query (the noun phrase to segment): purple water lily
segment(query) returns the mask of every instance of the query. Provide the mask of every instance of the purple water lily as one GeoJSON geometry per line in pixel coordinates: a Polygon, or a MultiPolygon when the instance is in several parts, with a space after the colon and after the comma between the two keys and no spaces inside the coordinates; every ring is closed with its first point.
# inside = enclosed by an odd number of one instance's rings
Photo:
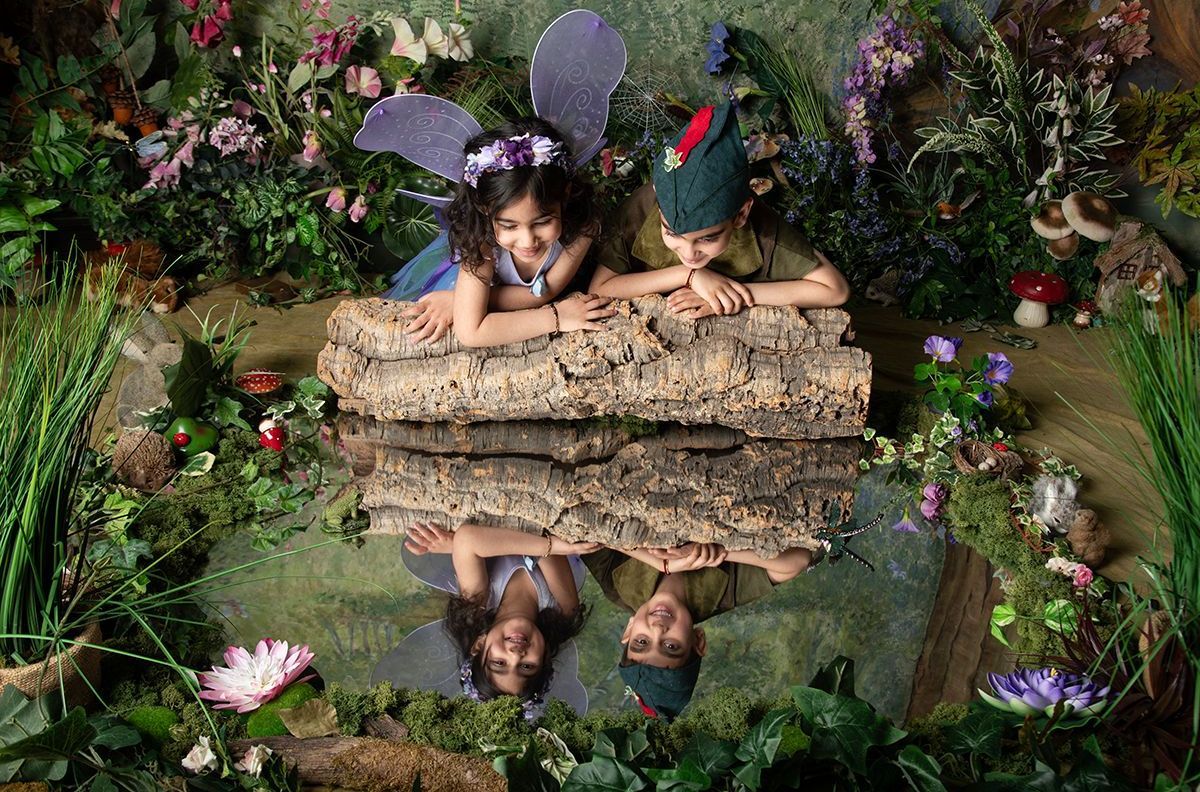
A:
{"type": "Polygon", "coordinates": [[[932,335],[925,340],[924,347],[924,352],[930,355],[938,362],[950,362],[955,358],[964,340],[956,337],[948,338],[936,335],[932,335]]]}
{"type": "Polygon", "coordinates": [[[1023,668],[1005,675],[988,673],[988,679],[996,696],[978,690],[983,700],[994,707],[1020,715],[1052,715],[1059,701],[1063,703],[1065,716],[1098,715],[1106,705],[1110,687],[1100,685],[1085,675],[1071,673],[1052,668],[1033,669],[1023,668]]]}
{"type": "Polygon", "coordinates": [[[1004,384],[1009,381],[1014,371],[1014,367],[1004,353],[988,353],[988,362],[983,373],[985,381],[990,385],[1004,384]]]}

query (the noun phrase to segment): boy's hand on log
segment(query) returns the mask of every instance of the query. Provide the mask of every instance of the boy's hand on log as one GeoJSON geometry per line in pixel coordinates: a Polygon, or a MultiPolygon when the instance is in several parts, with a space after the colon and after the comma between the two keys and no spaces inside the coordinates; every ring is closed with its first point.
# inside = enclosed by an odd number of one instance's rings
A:
{"type": "Polygon", "coordinates": [[[410,528],[404,546],[415,555],[423,555],[428,553],[443,554],[448,554],[452,552],[454,534],[435,523],[425,523],[417,522],[410,528]]]}
{"type": "Polygon", "coordinates": [[[692,552],[693,543],[689,543],[682,545],[673,547],[657,548],[646,548],[646,551],[653,557],[661,560],[664,559],[668,560],[685,557],[692,552]]]}
{"type": "Polygon", "coordinates": [[[576,294],[569,298],[554,303],[558,313],[560,332],[570,332],[580,330],[598,331],[604,329],[601,322],[615,315],[617,310],[608,306],[612,298],[591,294],[576,294]]]}
{"type": "Polygon", "coordinates": [[[748,287],[743,284],[709,269],[707,267],[695,271],[691,279],[691,289],[709,304],[716,315],[730,315],[738,313],[743,309],[754,305],[753,296],[748,287]]]}
{"type": "Polygon", "coordinates": [[[712,306],[703,298],[692,289],[684,287],[670,294],[667,299],[669,310],[675,314],[680,314],[686,318],[697,319],[715,315],[712,306]]]}
{"type": "Polygon", "coordinates": [[[718,566],[726,560],[727,552],[723,545],[712,543],[692,544],[687,555],[683,557],[668,561],[668,571],[673,572],[693,571],[707,567],[718,566]]]}
{"type": "Polygon", "coordinates": [[[453,291],[442,290],[431,292],[420,297],[415,304],[405,309],[401,315],[411,320],[403,331],[413,342],[435,342],[441,339],[450,327],[453,319],[453,291]]]}

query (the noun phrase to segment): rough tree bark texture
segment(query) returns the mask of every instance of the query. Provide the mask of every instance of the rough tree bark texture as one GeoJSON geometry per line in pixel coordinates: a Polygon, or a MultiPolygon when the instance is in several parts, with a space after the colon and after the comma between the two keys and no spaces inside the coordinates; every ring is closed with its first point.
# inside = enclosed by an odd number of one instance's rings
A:
{"type": "Polygon", "coordinates": [[[450,336],[434,345],[412,344],[403,333],[405,303],[377,299],[345,300],[328,319],[329,342],[318,358],[318,375],[338,393],[341,409],[388,420],[473,422],[486,420],[577,419],[601,415],[631,415],[690,424],[722,424],[756,436],[800,439],[856,436],[864,427],[871,381],[870,355],[847,344],[849,315],[834,309],[801,311],[788,307],[757,306],[736,316],[689,320],[671,316],[661,296],[618,302],[619,311],[602,332],[576,332],[488,349],[464,349],[450,336]]]}
{"type": "Polygon", "coordinates": [[[466,520],[536,532],[546,529],[571,540],[599,541],[617,547],[672,546],[686,541],[719,542],[731,549],[751,549],[768,558],[790,547],[815,547],[814,532],[825,523],[833,501],[849,515],[861,446],[856,440],[772,440],[748,438],[743,432],[717,427],[665,427],[659,435],[632,439],[619,430],[550,422],[499,422],[457,426],[382,422],[346,415],[338,426],[364,477],[358,482],[371,515],[371,533],[403,534],[413,522],[433,520],[453,527],[466,520]]]}

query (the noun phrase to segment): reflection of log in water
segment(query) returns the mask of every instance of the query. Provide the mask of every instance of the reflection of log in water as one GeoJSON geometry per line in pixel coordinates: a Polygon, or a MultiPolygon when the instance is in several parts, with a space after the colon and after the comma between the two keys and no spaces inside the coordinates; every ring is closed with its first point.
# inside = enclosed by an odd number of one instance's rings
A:
{"type": "Polygon", "coordinates": [[[600,333],[567,333],[489,349],[465,350],[451,336],[433,345],[413,344],[404,334],[403,303],[378,299],[351,300],[341,303],[328,320],[329,342],[318,358],[318,375],[337,392],[341,409],[388,420],[476,422],[492,420],[577,419],[600,415],[636,415],[651,419],[737,427],[755,436],[795,438],[849,437],[862,433],[871,383],[870,355],[846,344],[850,317],[840,309],[801,311],[788,307],[759,306],[733,317],[714,317],[698,322],[673,316],[660,296],[617,302],[620,311],[600,333]]]}
{"type": "Polygon", "coordinates": [[[849,514],[860,449],[858,440],[768,440],[747,438],[743,432],[716,427],[666,427],[657,435],[633,440],[620,430],[581,423],[505,422],[459,425],[386,422],[346,415],[341,419],[340,432],[355,460],[373,533],[399,534],[416,520],[432,520],[453,525],[469,520],[539,532],[544,528],[568,539],[600,541],[618,547],[663,546],[689,541],[719,541],[731,549],[752,549],[767,557],[795,546],[815,547],[812,533],[825,524],[831,503],[839,502],[843,514],[849,514]]]}

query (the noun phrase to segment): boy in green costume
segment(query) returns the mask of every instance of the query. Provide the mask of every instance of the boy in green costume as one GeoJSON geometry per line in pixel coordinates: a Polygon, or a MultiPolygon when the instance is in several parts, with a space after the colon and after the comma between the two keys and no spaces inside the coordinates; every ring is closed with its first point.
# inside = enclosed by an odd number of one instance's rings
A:
{"type": "Polygon", "coordinates": [[[749,166],[734,110],[730,104],[703,108],[654,162],[653,182],[635,191],[620,209],[613,235],[601,249],[589,292],[625,299],[656,293],[669,293],[669,309],[688,318],[734,314],[755,304],[786,305],[808,308],[841,306],[849,296],[849,288],[842,274],[797,231],[767,205],[756,201],[749,185],[749,166]]]}
{"type": "Polygon", "coordinates": [[[762,559],[751,551],[728,551],[719,544],[690,544],[666,550],[600,550],[583,556],[583,561],[609,600],[632,613],[621,638],[620,675],[648,716],[673,720],[690,701],[707,647],[704,630],[695,624],[763,597],[776,585],[794,577],[814,564],[814,552],[803,548],[790,549],[772,559],[762,559]]]}

